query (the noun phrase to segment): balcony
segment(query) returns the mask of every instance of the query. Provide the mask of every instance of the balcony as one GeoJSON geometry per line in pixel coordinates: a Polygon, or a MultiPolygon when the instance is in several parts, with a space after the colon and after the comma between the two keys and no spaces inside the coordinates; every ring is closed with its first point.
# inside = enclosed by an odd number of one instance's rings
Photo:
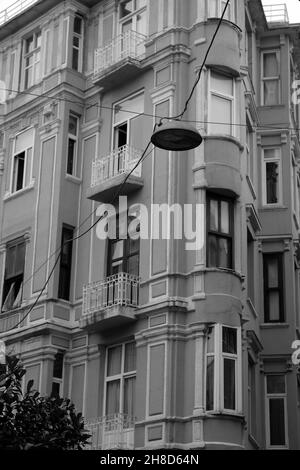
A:
{"type": "Polygon", "coordinates": [[[83,291],[83,306],[82,317],[79,323],[81,328],[85,328],[91,330],[96,330],[99,326],[103,330],[131,322],[135,321],[135,310],[138,305],[139,291],[139,277],[125,273],[119,273],[109,277],[104,280],[84,286],[83,291]]]}
{"type": "MultiPolygon", "coordinates": [[[[96,160],[92,165],[92,171],[91,186],[87,192],[87,198],[101,202],[107,202],[111,201],[117,190],[124,180],[124,176],[130,172],[137,163],[142,153],[139,151],[127,145],[126,145],[114,150],[108,157],[96,160]]],[[[133,191],[139,189],[143,186],[143,182],[141,178],[141,174],[142,168],[140,164],[129,177],[122,189],[121,195],[128,194],[133,191]]]]}
{"type": "Polygon", "coordinates": [[[136,75],[143,68],[141,63],[145,55],[145,46],[146,36],[143,35],[134,31],[127,31],[127,32],[116,37],[107,45],[96,50],[94,58],[94,70],[93,83],[106,89],[108,89],[117,86],[136,75]]]}
{"type": "Polygon", "coordinates": [[[113,415],[87,420],[86,419],[85,428],[91,435],[90,442],[85,448],[87,450],[98,450],[115,449],[134,450],[134,430],[135,420],[133,417],[123,414],[115,414],[113,415]]]}
{"type": "Polygon", "coordinates": [[[287,7],[285,3],[284,4],[264,5],[264,10],[267,22],[268,22],[269,26],[278,26],[279,24],[283,24],[288,25],[289,23],[289,19],[287,7]]]}
{"type": "Polygon", "coordinates": [[[0,26],[4,24],[20,14],[35,3],[38,1],[36,0],[19,0],[13,3],[5,9],[1,11],[0,12],[0,26]]]}

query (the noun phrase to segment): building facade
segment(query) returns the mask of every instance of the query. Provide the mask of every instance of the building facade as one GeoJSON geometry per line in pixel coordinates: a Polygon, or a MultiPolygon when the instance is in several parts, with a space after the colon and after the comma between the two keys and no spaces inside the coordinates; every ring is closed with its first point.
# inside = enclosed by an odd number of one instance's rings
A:
{"type": "MultiPolygon", "coordinates": [[[[33,379],[40,393],[69,396],[83,413],[92,435],[90,448],[167,449],[300,449],[300,382],[297,367],[292,361],[292,343],[300,338],[299,285],[300,174],[299,117],[296,83],[300,57],[298,27],[289,23],[285,8],[264,10],[260,0],[231,0],[184,119],[195,124],[204,139],[201,146],[189,152],[171,152],[151,147],[138,165],[159,118],[178,115],[185,105],[226,2],[219,0],[65,0],[26,1],[21,10],[0,12],[0,79],[4,89],[0,109],[0,175],[1,205],[0,287],[1,291],[0,339],[4,340],[9,354],[17,354],[27,367],[26,381],[33,379]],[[176,206],[190,211],[201,245],[187,248],[187,237],[153,237],[154,223],[165,221],[166,208],[176,206]],[[116,208],[118,228],[114,237],[102,240],[98,220],[104,202],[116,208]],[[140,203],[149,213],[149,236],[135,239],[121,236],[141,212],[140,203]],[[62,245],[61,257],[55,259],[62,245]]],[[[182,224],[174,217],[171,234],[182,224]]]]}

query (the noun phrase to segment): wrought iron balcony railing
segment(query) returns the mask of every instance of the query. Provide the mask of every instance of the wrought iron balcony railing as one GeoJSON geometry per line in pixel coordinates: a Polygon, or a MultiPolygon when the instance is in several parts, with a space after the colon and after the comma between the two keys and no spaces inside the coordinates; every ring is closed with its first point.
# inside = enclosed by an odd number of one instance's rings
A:
{"type": "Polygon", "coordinates": [[[271,24],[274,23],[281,24],[279,23],[289,24],[289,19],[287,7],[285,3],[281,4],[267,5],[264,5],[264,10],[266,17],[267,22],[271,24]]]}
{"type": "MultiPolygon", "coordinates": [[[[129,173],[136,164],[141,155],[141,152],[127,145],[126,145],[114,150],[110,155],[101,159],[96,160],[92,165],[92,176],[91,187],[94,187],[114,177],[125,173],[129,173]]],[[[141,175],[141,165],[139,165],[133,172],[132,175],[140,177],[141,175]]]]}
{"type": "Polygon", "coordinates": [[[83,291],[83,316],[92,314],[99,311],[112,306],[120,306],[137,307],[138,303],[139,285],[139,277],[125,273],[119,273],[109,277],[104,280],[84,286],[83,291]]]}
{"type": "Polygon", "coordinates": [[[89,443],[85,448],[88,450],[121,449],[134,449],[134,434],[135,418],[125,414],[114,414],[112,415],[86,420],[85,428],[91,435],[89,443]]]}
{"type": "Polygon", "coordinates": [[[116,37],[107,45],[95,51],[94,64],[94,75],[96,76],[103,73],[108,68],[127,58],[135,59],[137,60],[142,59],[145,51],[145,44],[146,36],[143,35],[134,31],[128,31],[116,37]]]}
{"type": "Polygon", "coordinates": [[[38,1],[36,0],[19,0],[13,3],[5,9],[1,11],[0,12],[0,25],[2,25],[21,13],[32,5],[38,1]]]}

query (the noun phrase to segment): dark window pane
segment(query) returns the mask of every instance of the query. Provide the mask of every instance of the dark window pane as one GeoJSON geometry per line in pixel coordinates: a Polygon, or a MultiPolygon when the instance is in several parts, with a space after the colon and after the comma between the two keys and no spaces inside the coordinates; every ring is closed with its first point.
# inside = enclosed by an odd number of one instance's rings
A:
{"type": "Polygon", "coordinates": [[[137,254],[135,255],[130,257],[128,260],[127,270],[128,274],[134,275],[137,276],[139,275],[139,254],[137,254]]]}
{"type": "Polygon", "coordinates": [[[67,169],[67,173],[71,175],[75,174],[74,173],[74,165],[75,157],[76,141],[72,139],[69,139],[68,142],[68,152],[67,169]]]}
{"type": "Polygon", "coordinates": [[[110,416],[111,415],[120,413],[120,380],[116,380],[107,383],[106,394],[106,416],[110,416]]]}
{"type": "Polygon", "coordinates": [[[267,376],[267,393],[270,394],[274,394],[285,393],[285,376],[283,375],[269,375],[271,376],[267,376]]]}
{"type": "Polygon", "coordinates": [[[125,359],[124,372],[128,372],[135,371],[136,369],[136,350],[135,343],[129,343],[125,345],[125,359]]]}
{"type": "Polygon", "coordinates": [[[235,360],[226,358],[224,360],[224,408],[230,410],[235,410],[236,407],[235,402],[235,360]]]}
{"type": "Polygon", "coordinates": [[[222,338],[222,349],[224,353],[237,354],[237,331],[235,328],[223,327],[222,330],[223,331],[222,338]]]}
{"type": "Polygon", "coordinates": [[[209,328],[207,335],[207,353],[214,353],[214,328],[209,328]]]}
{"type": "Polygon", "coordinates": [[[270,204],[277,203],[278,201],[278,164],[274,162],[269,162],[266,164],[267,194],[267,203],[270,204]]]}
{"type": "Polygon", "coordinates": [[[219,258],[218,267],[226,268],[230,269],[231,267],[231,259],[230,246],[231,242],[227,239],[219,237],[218,242],[218,256],[219,258]]]}
{"type": "Polygon", "coordinates": [[[277,322],[284,321],[283,289],[283,282],[282,271],[283,267],[282,260],[282,254],[275,253],[273,254],[265,254],[263,258],[264,266],[264,297],[265,319],[266,322],[277,322]]]}
{"type": "Polygon", "coordinates": [[[209,410],[213,410],[214,408],[214,357],[208,357],[207,360],[206,382],[206,409],[209,410]]]}
{"type": "Polygon", "coordinates": [[[129,416],[134,417],[135,413],[135,391],[136,377],[129,377],[124,380],[124,408],[123,410],[124,414],[129,416]]]}
{"type": "Polygon", "coordinates": [[[56,382],[54,382],[52,383],[52,387],[51,396],[54,397],[59,397],[60,395],[60,384],[56,382]]]}
{"type": "Polygon", "coordinates": [[[72,257],[72,241],[67,243],[65,242],[73,239],[73,230],[67,227],[63,227],[62,232],[62,252],[60,262],[59,287],[58,293],[58,297],[66,300],[70,300],[70,287],[71,279],[72,257]]]}
{"type": "Polygon", "coordinates": [[[58,352],[55,356],[53,368],[53,377],[61,379],[63,374],[63,358],[64,356],[62,352],[58,352]]]}
{"type": "Polygon", "coordinates": [[[75,48],[73,48],[72,59],[72,69],[78,71],[79,67],[79,50],[75,48]]]}
{"type": "Polygon", "coordinates": [[[82,22],[82,18],[78,17],[80,16],[75,16],[74,21],[74,33],[79,34],[81,34],[82,22]]]}
{"type": "Polygon", "coordinates": [[[210,200],[210,230],[214,231],[218,231],[218,208],[218,201],[216,200],[210,200]]]}
{"type": "Polygon", "coordinates": [[[122,346],[118,346],[116,347],[110,348],[108,349],[107,370],[107,377],[112,376],[121,373],[122,363],[121,364],[122,358],[122,346]]]}
{"type": "Polygon", "coordinates": [[[285,416],[284,403],[284,399],[280,398],[273,398],[269,400],[270,429],[270,444],[275,446],[285,445],[285,416]]]}
{"type": "Polygon", "coordinates": [[[217,245],[218,247],[217,241],[217,237],[212,235],[209,235],[208,238],[208,263],[207,261],[208,267],[216,267],[217,265],[217,245]]]}

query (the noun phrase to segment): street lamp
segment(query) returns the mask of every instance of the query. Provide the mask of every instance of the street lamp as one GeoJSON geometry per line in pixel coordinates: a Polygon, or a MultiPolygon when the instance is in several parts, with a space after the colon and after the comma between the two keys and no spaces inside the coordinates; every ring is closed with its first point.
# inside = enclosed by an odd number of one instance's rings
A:
{"type": "Polygon", "coordinates": [[[158,125],[151,138],[151,142],[157,147],[165,150],[174,151],[184,151],[192,149],[198,147],[201,143],[203,139],[197,129],[189,124],[176,120],[170,120],[165,123],[161,123],[158,125]]]}

